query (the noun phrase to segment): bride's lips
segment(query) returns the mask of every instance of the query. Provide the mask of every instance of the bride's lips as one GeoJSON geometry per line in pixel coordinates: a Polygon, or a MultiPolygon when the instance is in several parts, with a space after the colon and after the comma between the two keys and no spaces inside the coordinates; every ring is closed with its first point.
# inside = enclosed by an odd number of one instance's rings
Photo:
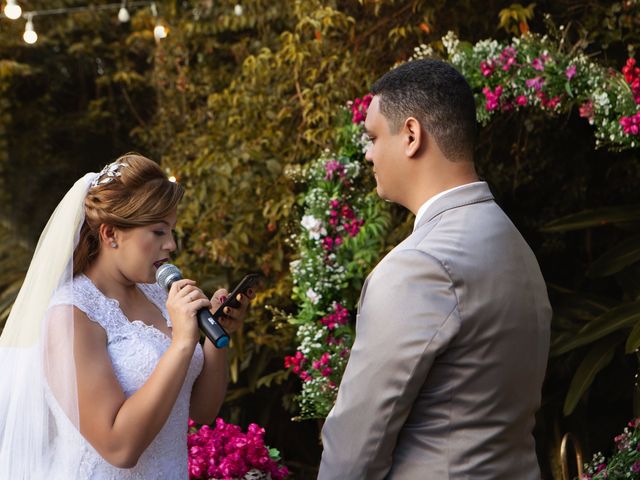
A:
{"type": "Polygon", "coordinates": [[[163,264],[168,262],[169,260],[168,258],[164,258],[164,259],[159,260],[155,262],[153,264],[156,269],[160,267],[163,264]]]}

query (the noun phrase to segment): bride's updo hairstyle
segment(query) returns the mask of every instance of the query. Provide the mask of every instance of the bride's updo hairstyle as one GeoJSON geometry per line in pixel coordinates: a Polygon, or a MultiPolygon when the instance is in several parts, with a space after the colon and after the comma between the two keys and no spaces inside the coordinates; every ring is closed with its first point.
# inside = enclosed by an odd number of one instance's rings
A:
{"type": "Polygon", "coordinates": [[[78,243],[73,256],[73,272],[74,276],[85,271],[97,257],[100,247],[99,228],[102,223],[122,229],[128,229],[160,222],[176,208],[184,193],[183,186],[169,180],[158,164],[147,158],[132,152],[122,156],[102,170],[89,189],[85,201],[85,219],[80,231],[78,243]]]}

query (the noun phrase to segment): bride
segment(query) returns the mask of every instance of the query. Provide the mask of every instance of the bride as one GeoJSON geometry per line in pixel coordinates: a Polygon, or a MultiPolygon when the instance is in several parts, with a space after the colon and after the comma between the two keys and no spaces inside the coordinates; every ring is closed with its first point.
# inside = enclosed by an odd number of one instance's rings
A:
{"type": "MultiPolygon", "coordinates": [[[[200,423],[212,423],[224,399],[228,380],[226,349],[216,349],[208,339],[201,346],[195,313],[201,308],[218,308],[227,292],[219,289],[210,301],[191,279],[176,280],[167,293],[155,281],[155,270],[170,257],[176,246],[172,231],[175,226],[177,205],[183,194],[181,185],[170,182],[157,164],[141,156],[128,153],[98,173],[89,173],[76,182],[56,209],[41,236],[26,277],[0,339],[0,469],[0,479],[187,479],[187,422],[189,417],[200,423]]],[[[253,292],[248,292],[238,309],[227,309],[221,323],[229,333],[238,329],[253,292]]]]}

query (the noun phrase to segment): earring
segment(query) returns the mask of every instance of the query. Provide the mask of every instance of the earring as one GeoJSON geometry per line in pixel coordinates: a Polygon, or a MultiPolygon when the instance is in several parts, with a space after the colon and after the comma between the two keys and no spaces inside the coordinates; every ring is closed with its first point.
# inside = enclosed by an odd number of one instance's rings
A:
{"type": "Polygon", "coordinates": [[[112,244],[110,244],[112,248],[117,248],[118,245],[117,244],[114,240],[113,242],[110,243],[112,244]]]}

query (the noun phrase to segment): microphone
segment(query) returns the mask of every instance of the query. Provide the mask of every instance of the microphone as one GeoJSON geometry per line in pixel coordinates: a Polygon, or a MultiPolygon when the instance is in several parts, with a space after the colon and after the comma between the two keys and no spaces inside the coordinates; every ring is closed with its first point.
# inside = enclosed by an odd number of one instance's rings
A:
{"type": "MultiPolygon", "coordinates": [[[[209,310],[204,307],[198,310],[197,315],[198,326],[201,330],[214,345],[215,347],[220,348],[226,347],[229,343],[229,336],[222,326],[216,320],[209,310]]],[[[179,269],[174,264],[164,263],[156,270],[156,279],[158,283],[168,291],[174,282],[183,278],[179,269]]]]}

